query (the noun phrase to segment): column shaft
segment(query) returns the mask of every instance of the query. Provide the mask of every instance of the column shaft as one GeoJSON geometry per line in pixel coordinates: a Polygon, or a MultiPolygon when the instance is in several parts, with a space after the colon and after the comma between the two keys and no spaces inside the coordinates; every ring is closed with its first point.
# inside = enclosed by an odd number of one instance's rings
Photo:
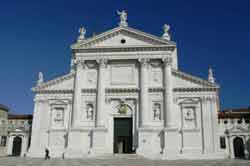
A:
{"type": "Polygon", "coordinates": [[[80,111],[81,105],[81,88],[80,84],[81,76],[81,70],[82,70],[81,68],[83,64],[84,63],[79,61],[77,62],[76,63],[75,75],[74,82],[74,91],[73,102],[72,119],[72,123],[71,123],[73,127],[76,127],[79,115],[78,115],[80,111]]]}
{"type": "Polygon", "coordinates": [[[141,59],[139,60],[141,64],[140,65],[140,107],[141,127],[143,127],[147,126],[149,117],[148,116],[148,83],[148,63],[149,59],[141,59]]]}
{"type": "Polygon", "coordinates": [[[172,68],[171,70],[172,59],[170,58],[166,58],[163,60],[164,64],[164,85],[165,89],[164,96],[165,114],[165,127],[169,128],[174,127],[174,123],[173,106],[173,93],[172,76],[172,68]]]}
{"type": "Polygon", "coordinates": [[[97,93],[97,105],[96,122],[96,127],[104,127],[105,110],[104,106],[105,108],[105,71],[107,60],[105,59],[100,59],[99,61],[98,59],[99,67],[98,76],[97,93]]]}

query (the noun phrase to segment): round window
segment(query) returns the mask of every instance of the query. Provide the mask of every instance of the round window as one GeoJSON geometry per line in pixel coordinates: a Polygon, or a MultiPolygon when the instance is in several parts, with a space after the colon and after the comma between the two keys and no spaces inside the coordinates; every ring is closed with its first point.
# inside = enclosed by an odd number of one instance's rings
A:
{"type": "Polygon", "coordinates": [[[126,43],[126,40],[125,39],[121,39],[121,43],[124,44],[126,43]]]}

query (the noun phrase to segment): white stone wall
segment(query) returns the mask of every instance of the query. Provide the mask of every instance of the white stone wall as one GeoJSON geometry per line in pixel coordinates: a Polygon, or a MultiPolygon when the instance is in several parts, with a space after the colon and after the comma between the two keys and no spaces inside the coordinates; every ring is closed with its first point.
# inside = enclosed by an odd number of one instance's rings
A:
{"type": "Polygon", "coordinates": [[[44,149],[49,147],[52,157],[84,157],[101,155],[113,153],[113,143],[114,137],[113,126],[115,117],[132,117],[133,123],[133,149],[137,154],[152,158],[170,159],[187,158],[222,158],[224,154],[219,151],[217,128],[217,85],[178,71],[177,50],[174,43],[157,38],[132,29],[120,28],[115,28],[114,32],[108,31],[94,41],[90,40],[86,43],[80,41],[72,46],[73,50],[71,75],[65,76],[39,86],[34,89],[37,93],[35,99],[30,156],[44,156],[44,149]],[[118,112],[122,103],[128,109],[126,113],[118,112]],[[121,42],[122,38],[126,40],[125,44],[121,42]],[[62,115],[61,109],[65,110],[62,115]]]}

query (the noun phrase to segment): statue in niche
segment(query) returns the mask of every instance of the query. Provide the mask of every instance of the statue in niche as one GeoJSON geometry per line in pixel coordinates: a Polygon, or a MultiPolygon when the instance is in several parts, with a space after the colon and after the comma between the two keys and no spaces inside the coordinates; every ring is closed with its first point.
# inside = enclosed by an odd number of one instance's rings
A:
{"type": "Polygon", "coordinates": [[[63,119],[63,113],[64,109],[62,108],[56,108],[55,111],[55,116],[54,120],[58,122],[62,121],[63,119]]]}
{"type": "Polygon", "coordinates": [[[194,112],[194,108],[190,107],[185,108],[186,111],[185,112],[185,119],[188,120],[194,120],[195,119],[194,112]]]}
{"type": "Polygon", "coordinates": [[[93,120],[93,110],[94,112],[93,108],[93,104],[87,104],[86,109],[86,118],[92,120],[93,120]]]}
{"type": "Polygon", "coordinates": [[[153,119],[156,120],[160,120],[161,118],[161,105],[158,103],[154,103],[153,108],[153,119]]]}

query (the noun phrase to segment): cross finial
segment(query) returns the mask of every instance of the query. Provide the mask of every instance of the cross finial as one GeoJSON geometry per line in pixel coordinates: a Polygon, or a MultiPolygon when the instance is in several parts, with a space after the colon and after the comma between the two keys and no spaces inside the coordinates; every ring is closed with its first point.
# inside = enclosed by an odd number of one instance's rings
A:
{"type": "Polygon", "coordinates": [[[128,26],[127,19],[127,12],[124,10],[121,11],[121,12],[117,10],[117,14],[121,17],[120,18],[119,26],[128,26]]]}
{"type": "Polygon", "coordinates": [[[208,81],[212,83],[215,83],[215,79],[213,75],[213,71],[211,67],[209,67],[208,72],[208,81]]]}
{"type": "Polygon", "coordinates": [[[83,26],[79,28],[79,36],[77,41],[80,42],[78,41],[83,41],[85,38],[86,30],[83,26]]]}
{"type": "Polygon", "coordinates": [[[164,24],[163,26],[163,30],[164,34],[163,32],[162,38],[166,40],[170,40],[171,38],[169,33],[170,27],[168,24],[164,24]]]}

